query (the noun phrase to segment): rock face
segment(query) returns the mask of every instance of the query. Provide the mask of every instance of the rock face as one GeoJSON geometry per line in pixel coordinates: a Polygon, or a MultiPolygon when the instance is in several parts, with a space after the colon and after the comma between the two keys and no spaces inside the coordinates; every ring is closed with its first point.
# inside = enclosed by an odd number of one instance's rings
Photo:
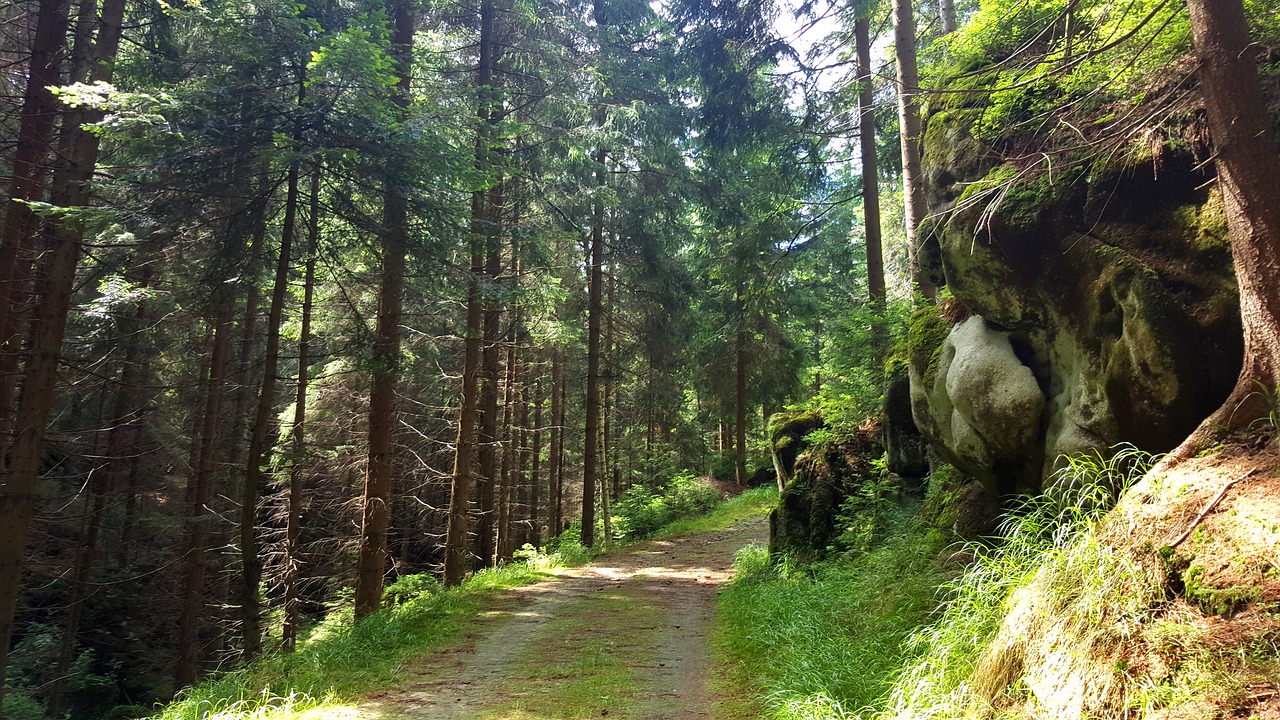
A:
{"type": "Polygon", "coordinates": [[[1154,157],[1018,181],[1013,166],[1002,166],[964,130],[969,111],[953,110],[932,115],[923,147],[933,217],[949,218],[932,226],[925,267],[948,288],[954,299],[913,319],[910,335],[911,408],[916,424],[939,453],[999,495],[1037,491],[1052,477],[1060,456],[1128,441],[1152,453],[1170,450],[1228,395],[1243,356],[1236,292],[1221,200],[1194,149],[1161,148],[1154,157]]]}
{"type": "Polygon", "coordinates": [[[795,464],[798,456],[807,446],[803,439],[811,432],[823,426],[823,420],[818,414],[811,412],[791,413],[778,413],[772,416],[769,423],[770,446],[779,492],[784,491],[795,470],[795,464]]]}
{"type": "Polygon", "coordinates": [[[929,473],[928,444],[916,425],[912,413],[909,370],[906,363],[893,362],[889,370],[883,405],[883,438],[887,470],[902,478],[905,486],[911,489],[920,489],[924,478],[929,473]]]}
{"type": "Polygon", "coordinates": [[[838,516],[841,504],[861,485],[872,481],[877,470],[869,462],[881,454],[881,430],[878,424],[870,422],[860,427],[856,433],[844,443],[830,447],[812,448],[805,443],[797,443],[793,474],[782,489],[779,505],[770,515],[770,551],[772,555],[788,554],[805,560],[823,556],[834,546],[841,532],[838,516]]]}

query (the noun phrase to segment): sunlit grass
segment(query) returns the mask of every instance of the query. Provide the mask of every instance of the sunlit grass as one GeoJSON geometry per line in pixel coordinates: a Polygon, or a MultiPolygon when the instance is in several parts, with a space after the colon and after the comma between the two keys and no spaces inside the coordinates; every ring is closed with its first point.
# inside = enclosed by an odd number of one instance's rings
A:
{"type": "Polygon", "coordinates": [[[549,564],[545,557],[534,562],[513,563],[498,569],[481,571],[456,588],[438,589],[353,623],[350,608],[333,613],[312,631],[294,654],[272,653],[236,671],[219,674],[190,687],[157,715],[164,720],[204,720],[208,718],[294,718],[343,717],[342,704],[362,692],[393,684],[403,662],[412,656],[461,643],[463,631],[485,605],[492,602],[502,591],[548,577],[549,564]]]}
{"type": "Polygon", "coordinates": [[[693,517],[679,519],[665,526],[656,533],[655,537],[662,538],[711,532],[729,527],[741,521],[767,512],[778,504],[778,489],[772,485],[748,490],[716,506],[710,513],[693,517]]]}
{"type": "Polygon", "coordinates": [[[798,570],[785,564],[771,564],[766,547],[751,545],[737,553],[734,582],[721,594],[715,648],[720,666],[726,669],[729,694],[740,696],[744,687],[757,693],[753,702],[740,698],[722,709],[721,717],[730,718],[752,711],[779,720],[808,720],[853,717],[886,693],[903,661],[903,642],[930,617],[937,604],[936,590],[944,575],[934,562],[937,540],[922,533],[903,516],[895,518],[897,529],[883,545],[851,562],[829,562],[798,570]]]}

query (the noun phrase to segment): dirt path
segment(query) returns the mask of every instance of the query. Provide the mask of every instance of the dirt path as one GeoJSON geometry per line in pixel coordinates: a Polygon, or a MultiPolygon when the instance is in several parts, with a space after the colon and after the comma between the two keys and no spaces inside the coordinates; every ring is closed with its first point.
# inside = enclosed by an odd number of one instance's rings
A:
{"type": "Polygon", "coordinates": [[[717,532],[643,544],[583,567],[562,571],[553,579],[513,591],[500,607],[484,615],[468,635],[466,646],[425,655],[405,669],[401,686],[367,696],[358,709],[360,719],[410,718],[417,720],[534,720],[597,717],[674,720],[709,718],[713,697],[708,687],[709,641],[716,592],[729,579],[735,551],[751,542],[764,542],[767,534],[765,518],[758,516],[717,532]]]}

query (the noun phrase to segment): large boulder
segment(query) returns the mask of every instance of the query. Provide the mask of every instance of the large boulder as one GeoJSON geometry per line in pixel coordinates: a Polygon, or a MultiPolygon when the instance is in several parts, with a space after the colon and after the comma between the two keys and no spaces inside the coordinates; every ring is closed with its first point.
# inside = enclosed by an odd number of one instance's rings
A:
{"type": "Polygon", "coordinates": [[[816,411],[777,412],[769,418],[770,449],[775,471],[777,484],[780,492],[784,490],[793,475],[797,458],[802,451],[808,447],[804,437],[815,430],[825,425],[821,416],[816,411]]]}
{"type": "Polygon", "coordinates": [[[999,162],[964,130],[971,111],[953,109],[931,116],[923,147],[932,216],[948,220],[930,224],[927,266],[935,267],[953,298],[914,317],[910,334],[911,405],[915,423],[941,454],[997,494],[1038,491],[1067,454],[1129,442],[1153,453],[1170,450],[1223,401],[1233,385],[1243,357],[1239,311],[1221,198],[1203,164],[1204,148],[1170,142],[1152,156],[1096,165],[1075,172],[1029,173],[999,162]]]}
{"type": "Polygon", "coordinates": [[[882,454],[880,424],[869,420],[843,442],[819,447],[805,447],[795,460],[793,474],[782,490],[779,505],[770,515],[770,551],[772,555],[786,554],[803,559],[814,559],[824,555],[835,546],[841,533],[839,518],[841,504],[863,485],[876,480],[880,471],[871,462],[882,454]]]}

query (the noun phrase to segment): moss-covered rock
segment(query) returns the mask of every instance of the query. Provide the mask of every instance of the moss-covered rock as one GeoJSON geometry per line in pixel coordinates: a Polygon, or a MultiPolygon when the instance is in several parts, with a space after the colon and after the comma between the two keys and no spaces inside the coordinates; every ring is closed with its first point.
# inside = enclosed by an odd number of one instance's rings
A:
{"type": "Polygon", "coordinates": [[[805,436],[824,425],[823,419],[816,411],[805,411],[776,413],[770,417],[768,425],[771,452],[779,490],[783,491],[793,475],[797,456],[807,447],[804,441],[805,436]]]}
{"type": "Polygon", "coordinates": [[[772,555],[786,554],[802,559],[815,559],[827,553],[835,544],[841,532],[839,517],[841,504],[862,485],[875,479],[879,471],[872,463],[883,454],[880,423],[869,421],[842,442],[830,446],[811,448],[796,458],[793,476],[782,490],[779,505],[770,515],[770,551],[772,555]]]}
{"type": "Polygon", "coordinates": [[[907,485],[914,487],[929,473],[928,444],[916,425],[912,415],[909,370],[906,362],[888,362],[886,368],[886,387],[882,409],[883,421],[883,441],[885,452],[886,468],[901,477],[907,485]]]}
{"type": "Polygon", "coordinates": [[[941,271],[954,300],[976,316],[952,327],[940,313],[918,309],[909,329],[912,410],[917,426],[942,455],[998,494],[1038,490],[1063,455],[1128,442],[1155,453],[1171,449],[1222,401],[1233,385],[1242,355],[1237,297],[1221,201],[1196,149],[1172,143],[1152,158],[1113,159],[1051,173],[1010,163],[998,165],[965,128],[977,113],[970,107],[947,107],[931,116],[923,148],[932,215],[940,219],[933,229],[941,271]]]}

